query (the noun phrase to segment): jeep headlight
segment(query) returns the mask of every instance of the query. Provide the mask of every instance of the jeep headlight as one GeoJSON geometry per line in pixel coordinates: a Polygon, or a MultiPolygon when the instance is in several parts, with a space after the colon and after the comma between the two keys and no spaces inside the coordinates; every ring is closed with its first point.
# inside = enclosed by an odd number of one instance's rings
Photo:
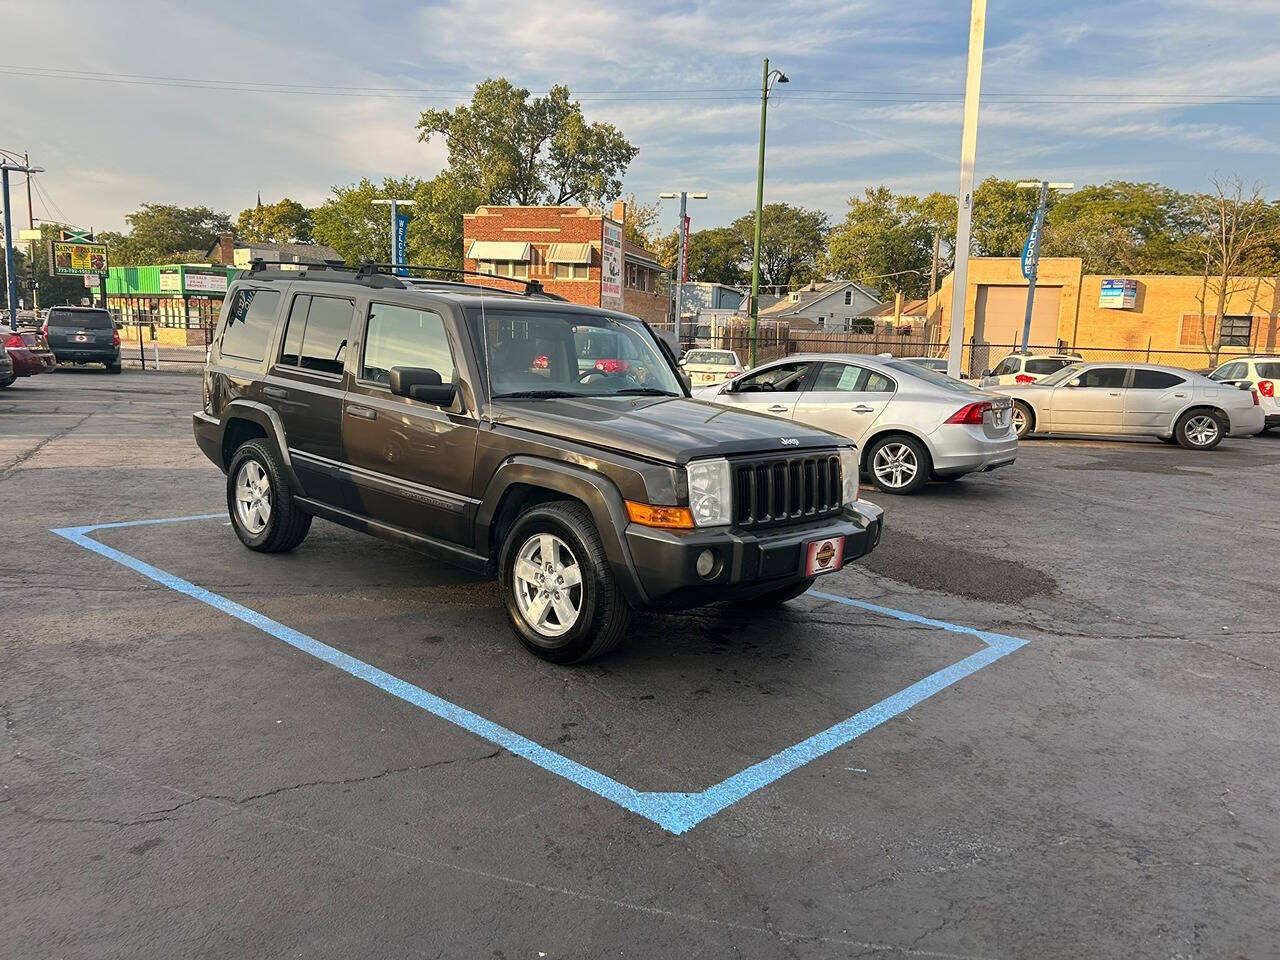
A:
{"type": "Polygon", "coordinates": [[[721,458],[690,462],[686,468],[689,492],[689,505],[696,527],[726,525],[732,523],[731,486],[731,473],[728,460],[721,458]]]}
{"type": "Polygon", "coordinates": [[[859,494],[860,459],[857,449],[845,448],[839,451],[842,481],[842,503],[846,505],[857,502],[859,494]]]}

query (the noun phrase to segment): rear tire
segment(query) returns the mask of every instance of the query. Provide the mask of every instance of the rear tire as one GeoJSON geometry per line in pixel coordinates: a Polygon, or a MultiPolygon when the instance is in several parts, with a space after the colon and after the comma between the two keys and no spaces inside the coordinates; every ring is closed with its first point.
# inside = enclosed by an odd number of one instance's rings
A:
{"type": "Polygon", "coordinates": [[[1034,415],[1029,405],[1020,400],[1015,400],[1013,407],[1013,420],[1016,434],[1019,440],[1023,439],[1033,432],[1034,426],[1034,415]]]}
{"type": "Polygon", "coordinates": [[[812,577],[791,585],[765,593],[751,599],[748,604],[758,607],[773,607],[782,605],[803,595],[813,586],[817,578],[812,577]]]}
{"type": "Polygon", "coordinates": [[[120,361],[106,364],[106,372],[110,374],[120,374],[122,371],[122,366],[120,361]]]}
{"type": "Polygon", "coordinates": [[[1210,450],[1218,446],[1226,434],[1228,428],[1225,419],[1216,411],[1204,409],[1189,410],[1179,418],[1174,430],[1174,436],[1179,444],[1185,448],[1197,450],[1210,450]]]}
{"type": "Polygon", "coordinates": [[[914,494],[926,483],[932,471],[931,459],[923,443],[913,437],[905,435],[893,435],[876,440],[867,452],[866,468],[877,488],[886,493],[898,495],[914,494]]]}
{"type": "Polygon", "coordinates": [[[228,510],[234,531],[245,546],[258,552],[273,553],[290,551],[300,544],[309,531],[312,517],[297,506],[287,479],[268,440],[255,439],[242,444],[233,455],[228,469],[226,486],[228,510]]]}
{"type": "Polygon", "coordinates": [[[534,506],[520,515],[502,543],[499,564],[499,580],[510,625],[524,647],[534,655],[557,664],[580,663],[602,655],[617,646],[626,634],[631,610],[616,583],[597,530],[586,506],[574,501],[555,501],[534,506]]]}

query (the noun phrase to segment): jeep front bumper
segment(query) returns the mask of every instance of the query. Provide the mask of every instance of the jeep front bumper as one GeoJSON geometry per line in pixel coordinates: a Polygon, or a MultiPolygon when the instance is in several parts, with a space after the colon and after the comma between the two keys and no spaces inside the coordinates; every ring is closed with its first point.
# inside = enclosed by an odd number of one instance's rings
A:
{"type": "Polygon", "coordinates": [[[843,535],[845,539],[843,561],[846,565],[870,553],[879,542],[883,524],[881,507],[860,499],[847,507],[841,515],[810,523],[753,531],[724,526],[683,532],[630,524],[626,529],[626,539],[635,575],[644,594],[643,605],[668,609],[690,607],[722,601],[745,599],[804,580],[805,547],[812,541],[843,535]],[[715,567],[709,576],[698,575],[697,559],[707,549],[715,555],[715,567]]]}

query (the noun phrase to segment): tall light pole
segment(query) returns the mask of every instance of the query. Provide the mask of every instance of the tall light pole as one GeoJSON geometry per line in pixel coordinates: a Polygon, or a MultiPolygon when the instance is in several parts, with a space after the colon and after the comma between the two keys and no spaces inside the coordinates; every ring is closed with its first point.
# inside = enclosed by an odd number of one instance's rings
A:
{"type": "Polygon", "coordinates": [[[953,285],[948,376],[960,378],[964,335],[967,281],[972,211],[972,200],[981,76],[985,34],[986,0],[972,0],[962,137],[962,150],[958,202],[957,232],[955,247],[955,264],[952,275],[953,285]]]}
{"type": "Polygon", "coordinates": [[[1016,183],[1019,189],[1039,189],[1039,200],[1033,223],[1022,253],[1022,272],[1028,283],[1024,324],[1021,342],[1021,353],[1028,353],[1030,331],[1032,323],[1034,299],[1037,279],[1042,237],[1048,197],[1049,189],[1066,190],[1075,188],[1073,183],[1041,181],[1016,183]]]}
{"type": "Polygon", "coordinates": [[[768,98],[773,82],[788,83],[790,79],[779,70],[770,70],[768,57],[763,60],[763,70],[759,143],[756,205],[752,268],[752,282],[750,304],[749,345],[749,366],[755,367],[757,358],[757,348],[760,250],[762,239],[762,215],[768,98]]]}
{"type": "Polygon", "coordinates": [[[679,197],[680,205],[678,260],[676,270],[677,281],[676,286],[676,305],[674,321],[674,331],[677,343],[681,343],[681,318],[683,306],[683,288],[687,279],[686,275],[688,232],[687,199],[707,199],[708,195],[704,192],[679,191],[659,193],[659,199],[672,199],[679,197]]]}
{"type": "Polygon", "coordinates": [[[6,273],[7,301],[11,331],[16,331],[18,326],[17,287],[14,258],[9,175],[11,171],[31,174],[44,172],[44,168],[32,167],[28,164],[14,164],[5,159],[0,161],[0,188],[3,197],[4,255],[6,273]]]}
{"type": "Polygon", "coordinates": [[[400,242],[398,212],[399,206],[409,206],[417,204],[414,199],[375,199],[371,202],[375,205],[389,205],[391,217],[391,256],[392,272],[401,275],[406,274],[407,270],[399,269],[403,262],[400,256],[402,247],[400,242]]]}

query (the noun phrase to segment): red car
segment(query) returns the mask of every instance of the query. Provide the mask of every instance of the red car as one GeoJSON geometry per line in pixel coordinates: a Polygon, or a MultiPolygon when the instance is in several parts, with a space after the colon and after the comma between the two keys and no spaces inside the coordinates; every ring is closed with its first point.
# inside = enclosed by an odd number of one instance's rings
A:
{"type": "Polygon", "coordinates": [[[12,383],[17,377],[25,377],[52,371],[57,363],[43,335],[35,330],[20,330],[16,332],[8,331],[0,331],[0,336],[4,336],[4,347],[13,363],[13,373],[5,385],[12,383]]]}

